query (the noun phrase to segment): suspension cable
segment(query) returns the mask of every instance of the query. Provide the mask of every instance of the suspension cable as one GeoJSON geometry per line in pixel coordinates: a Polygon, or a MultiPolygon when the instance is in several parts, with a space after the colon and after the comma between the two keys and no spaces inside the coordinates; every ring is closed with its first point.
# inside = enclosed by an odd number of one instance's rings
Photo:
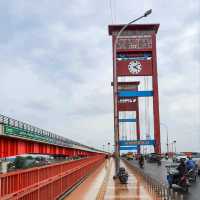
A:
{"type": "Polygon", "coordinates": [[[109,6],[111,18],[112,24],[114,23],[113,9],[112,6],[112,0],[109,0],[109,6]]]}

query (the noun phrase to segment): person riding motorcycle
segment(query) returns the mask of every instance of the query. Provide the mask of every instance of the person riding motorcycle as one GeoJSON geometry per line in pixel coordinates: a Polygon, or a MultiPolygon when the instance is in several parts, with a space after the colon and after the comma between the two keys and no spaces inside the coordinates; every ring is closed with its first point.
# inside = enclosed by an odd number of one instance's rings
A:
{"type": "Polygon", "coordinates": [[[181,159],[180,162],[179,166],[177,167],[178,173],[179,178],[181,178],[187,171],[186,165],[184,159],[181,159]]]}
{"type": "Polygon", "coordinates": [[[170,188],[172,188],[173,184],[180,186],[186,193],[188,190],[188,180],[186,175],[187,171],[186,165],[184,159],[182,159],[181,158],[180,163],[177,168],[176,168],[178,172],[176,173],[177,172],[173,173],[175,172],[170,172],[170,169],[167,177],[167,178],[169,185],[170,188]]]}
{"type": "Polygon", "coordinates": [[[169,158],[168,153],[165,153],[165,159],[168,160],[169,158]]]}
{"type": "Polygon", "coordinates": [[[139,164],[141,168],[144,166],[144,156],[141,154],[139,158],[139,164]]]}
{"type": "Polygon", "coordinates": [[[186,165],[188,172],[188,177],[190,182],[196,182],[196,179],[198,175],[198,167],[197,163],[193,160],[192,159],[190,156],[186,163],[186,165]]]}
{"type": "Polygon", "coordinates": [[[186,166],[188,171],[195,168],[196,164],[194,160],[193,161],[191,157],[189,157],[189,158],[186,162],[186,166]]]}

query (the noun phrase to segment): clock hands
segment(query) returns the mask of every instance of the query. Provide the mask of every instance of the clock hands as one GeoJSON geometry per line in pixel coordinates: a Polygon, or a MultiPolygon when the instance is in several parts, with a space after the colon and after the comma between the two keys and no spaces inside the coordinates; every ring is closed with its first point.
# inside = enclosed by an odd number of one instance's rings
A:
{"type": "Polygon", "coordinates": [[[134,66],[134,67],[138,73],[141,69],[141,64],[138,64],[134,66]]]}
{"type": "Polygon", "coordinates": [[[140,66],[140,64],[138,64],[133,67],[136,69],[138,69],[138,66],[140,66]]]}
{"type": "Polygon", "coordinates": [[[140,62],[138,61],[133,61],[129,63],[128,67],[130,72],[134,74],[139,73],[141,71],[142,67],[140,62]]]}

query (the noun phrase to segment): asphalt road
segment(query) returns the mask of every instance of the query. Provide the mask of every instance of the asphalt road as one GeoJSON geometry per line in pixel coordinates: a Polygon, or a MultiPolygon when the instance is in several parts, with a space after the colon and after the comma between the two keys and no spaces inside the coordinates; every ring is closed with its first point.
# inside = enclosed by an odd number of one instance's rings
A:
{"type": "MultiPolygon", "coordinates": [[[[145,162],[144,171],[146,173],[157,180],[158,181],[163,184],[166,184],[167,186],[166,174],[167,176],[167,171],[165,166],[168,164],[172,164],[172,162],[171,160],[165,161],[167,160],[163,160],[161,166],[159,166],[155,163],[149,163],[145,162]]],[[[192,183],[191,188],[190,186],[188,194],[184,194],[184,200],[200,200],[200,178],[198,178],[196,183],[192,183]]],[[[138,161],[134,160],[129,162],[132,164],[138,166],[138,161]]],[[[181,192],[180,190],[179,192],[181,192]]]]}

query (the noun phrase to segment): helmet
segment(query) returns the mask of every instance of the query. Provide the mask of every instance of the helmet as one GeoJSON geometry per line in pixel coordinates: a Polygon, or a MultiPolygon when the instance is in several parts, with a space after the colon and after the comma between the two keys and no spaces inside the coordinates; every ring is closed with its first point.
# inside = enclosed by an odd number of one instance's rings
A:
{"type": "Polygon", "coordinates": [[[185,159],[183,158],[181,158],[180,161],[181,163],[185,163],[185,159]]]}

